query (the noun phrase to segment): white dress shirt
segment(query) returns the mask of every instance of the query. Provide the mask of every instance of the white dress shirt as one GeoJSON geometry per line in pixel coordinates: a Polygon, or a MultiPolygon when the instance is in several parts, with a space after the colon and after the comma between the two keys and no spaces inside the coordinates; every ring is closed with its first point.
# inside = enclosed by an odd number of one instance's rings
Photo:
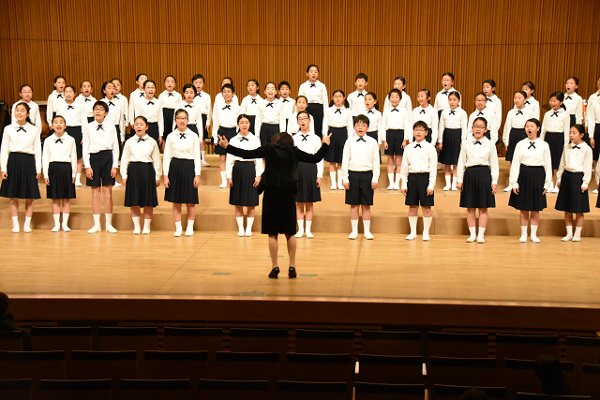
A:
{"type": "Polygon", "coordinates": [[[83,96],[83,94],[80,94],[75,100],[83,104],[85,109],[86,114],[86,118],[89,117],[93,117],[93,107],[97,100],[91,95],[87,97],[83,96]]]}
{"type": "Polygon", "coordinates": [[[521,110],[514,108],[508,111],[504,126],[503,135],[503,142],[507,148],[509,145],[510,132],[512,128],[520,129],[524,128],[527,120],[533,118],[533,109],[530,107],[525,107],[521,110]]]}
{"type": "Polygon", "coordinates": [[[242,101],[240,106],[242,114],[246,114],[252,116],[257,116],[259,106],[265,101],[258,94],[253,97],[251,95],[247,95],[242,101]]]}
{"type": "Polygon", "coordinates": [[[365,96],[368,92],[364,90],[360,92],[357,89],[346,97],[348,102],[353,116],[356,116],[362,113],[362,112],[366,107],[364,103],[365,96]]]}
{"type": "Polygon", "coordinates": [[[380,128],[382,113],[374,108],[370,110],[366,109],[362,110],[359,114],[365,115],[369,119],[369,123],[368,132],[377,132],[377,138],[378,144],[382,144],[382,134],[380,134],[380,128]]]}
{"type": "MultiPolygon", "coordinates": [[[[42,159],[43,163],[43,174],[45,178],[49,178],[49,165],[53,162],[70,162],[72,169],[72,178],[76,178],[77,168],[77,156],[75,140],[70,136],[65,133],[59,138],[54,134],[46,138],[44,142],[42,159]]],[[[51,181],[49,185],[53,185],[51,181]]]]}
{"type": "Polygon", "coordinates": [[[405,147],[400,172],[400,176],[402,183],[402,189],[407,189],[408,181],[408,175],[411,173],[429,173],[429,181],[427,189],[434,190],[437,174],[437,151],[433,144],[429,143],[425,139],[420,142],[412,142],[405,147]]]}
{"type": "Polygon", "coordinates": [[[285,118],[287,119],[291,118],[291,116],[295,111],[296,113],[296,106],[295,108],[296,100],[288,96],[289,97],[285,98],[280,97],[279,99],[282,103],[284,107],[285,118]]]}
{"type": "Polygon", "coordinates": [[[218,142],[218,131],[219,127],[231,128],[237,126],[237,118],[241,113],[241,108],[236,104],[233,101],[228,105],[223,102],[220,107],[217,108],[217,101],[215,101],[215,107],[213,112],[213,116],[212,133],[214,143],[217,144],[218,142]]]}
{"type": "Polygon", "coordinates": [[[412,122],[411,115],[407,112],[406,108],[400,107],[399,106],[386,109],[383,113],[381,118],[379,130],[381,134],[383,142],[387,141],[386,131],[392,129],[404,129],[404,140],[408,140],[412,132],[412,122]]]}
{"type": "Polygon", "coordinates": [[[201,175],[200,148],[199,137],[192,131],[188,129],[182,134],[177,127],[167,138],[163,158],[163,175],[168,176],[170,167],[170,163],[173,158],[194,160],[194,169],[195,175],[201,175]]]}
{"type": "Polygon", "coordinates": [[[87,114],[85,105],[82,102],[75,101],[71,104],[67,104],[66,102],[60,105],[57,111],[57,115],[59,115],[65,118],[66,125],[69,127],[81,126],[87,123],[87,114]]]}
{"type": "Polygon", "coordinates": [[[127,121],[133,126],[135,119],[137,116],[134,111],[136,102],[141,99],[145,97],[145,92],[141,90],[137,87],[130,95],[128,108],[128,112],[126,114],[127,121]]]}
{"type": "MultiPolygon", "coordinates": [[[[299,149],[309,154],[316,154],[322,145],[321,139],[314,134],[314,130],[310,129],[307,133],[301,132],[301,131],[293,135],[294,145],[299,149]]],[[[324,161],[322,160],[317,163],[317,178],[322,178],[324,169],[324,161]]]]}
{"type": "MultiPolygon", "coordinates": [[[[202,115],[200,105],[194,101],[188,103],[184,100],[175,107],[173,118],[173,123],[175,124],[176,115],[178,110],[185,110],[188,114],[188,124],[197,125],[201,138],[203,134],[202,119],[202,115]]],[[[173,125],[174,127],[177,125],[173,125]]]]}
{"type": "Polygon", "coordinates": [[[468,130],[468,117],[466,113],[460,106],[453,110],[449,108],[442,111],[439,126],[438,143],[443,143],[443,136],[446,129],[462,129],[461,137],[461,141],[465,134],[468,130]]]}
{"type": "Polygon", "coordinates": [[[326,109],[323,120],[323,136],[327,136],[328,129],[329,127],[344,128],[348,128],[348,137],[352,137],[354,133],[353,124],[353,116],[351,110],[344,107],[338,108],[334,105],[326,109]]]}
{"type": "Polygon", "coordinates": [[[121,102],[115,98],[108,100],[105,96],[101,101],[105,102],[109,107],[108,115],[105,118],[105,122],[120,127],[120,131],[121,142],[124,142],[125,138],[125,126],[124,115],[121,109],[121,102]]]}
{"type": "Polygon", "coordinates": [[[562,132],[564,136],[564,145],[568,144],[570,140],[569,138],[570,124],[570,117],[568,113],[562,108],[558,110],[550,110],[545,114],[541,129],[540,138],[545,141],[546,132],[552,132],[557,133],[562,132]]]}
{"type": "Polygon", "coordinates": [[[128,179],[128,167],[129,163],[133,162],[152,163],[155,170],[155,180],[160,180],[162,173],[162,162],[157,142],[148,135],[147,134],[142,137],[135,135],[128,139],[125,143],[122,154],[120,171],[123,179],[128,179]]]}
{"type": "Polygon", "coordinates": [[[543,166],[545,169],[546,175],[544,187],[547,189],[552,183],[552,169],[550,151],[548,143],[538,138],[531,142],[527,137],[517,143],[512,161],[509,178],[512,188],[519,188],[518,181],[521,164],[528,166],[543,166]]]}
{"type": "Polygon", "coordinates": [[[46,114],[48,123],[51,127],[52,123],[53,113],[57,112],[61,104],[65,102],[64,92],[59,94],[55,89],[49,96],[47,102],[46,114]]]}
{"type": "Polygon", "coordinates": [[[122,131],[127,125],[128,119],[128,114],[129,110],[128,101],[127,97],[122,94],[114,94],[114,98],[118,100],[121,104],[121,109],[123,117],[122,119],[123,121],[123,127],[122,131]]]}
{"type": "MultiPolygon", "coordinates": [[[[24,103],[30,107],[29,118],[32,124],[36,126],[41,131],[43,126],[39,111],[39,106],[33,100],[28,103],[24,103]]],[[[12,119],[12,123],[16,123],[16,118],[14,117],[15,113],[15,109],[17,105],[24,102],[20,100],[13,104],[11,111],[12,119]]]]}
{"type": "MultiPolygon", "coordinates": [[[[255,159],[245,159],[228,153],[226,157],[226,179],[232,179],[232,173],[234,165],[237,161],[253,161],[255,165],[255,173],[257,177],[261,177],[264,169],[263,165],[263,161],[261,158],[255,159]]],[[[236,147],[245,150],[253,150],[261,147],[261,140],[250,132],[245,136],[243,136],[239,133],[231,139],[230,143],[236,147]]]]}
{"type": "Polygon", "coordinates": [[[486,109],[493,110],[494,116],[494,127],[496,130],[496,139],[499,135],[499,130],[502,123],[502,102],[499,97],[495,93],[491,97],[487,98],[487,102],[486,109]]]}
{"type": "Polygon", "coordinates": [[[162,108],[174,109],[183,101],[181,94],[174,90],[170,93],[168,90],[164,90],[159,96],[158,98],[161,102],[162,108]]]}
{"type": "Polygon", "coordinates": [[[556,176],[557,183],[561,181],[563,172],[566,171],[577,173],[583,172],[584,174],[581,186],[587,188],[591,179],[591,175],[593,159],[593,152],[590,146],[583,142],[579,143],[581,144],[576,145],[572,143],[567,144],[564,148],[560,163],[560,166],[556,176]]]}
{"type": "Polygon", "coordinates": [[[495,144],[498,140],[498,128],[496,125],[496,117],[494,112],[491,108],[487,107],[480,111],[476,110],[469,116],[467,133],[463,131],[463,135],[462,139],[463,141],[473,136],[473,124],[476,118],[481,117],[485,118],[487,122],[487,127],[490,134],[490,140],[495,144]]]}
{"type": "Polygon", "coordinates": [[[2,144],[0,150],[0,161],[1,171],[7,172],[7,165],[9,154],[12,152],[31,154],[35,155],[36,169],[37,174],[42,172],[42,153],[40,137],[40,130],[32,124],[26,123],[23,127],[16,122],[5,127],[2,138],[2,144]]]}
{"type": "Polygon", "coordinates": [[[457,169],[457,179],[458,183],[462,183],[466,168],[474,166],[486,166],[490,167],[491,173],[492,184],[497,184],[499,175],[499,166],[497,152],[494,141],[489,140],[484,136],[481,140],[476,140],[474,137],[470,137],[462,143],[457,169]]]}
{"type": "Polygon", "coordinates": [[[324,112],[328,107],[329,102],[326,85],[318,80],[312,83],[308,80],[301,84],[298,91],[298,95],[304,95],[308,99],[308,103],[315,103],[322,104],[324,112]]]}
{"type": "Polygon", "coordinates": [[[159,131],[159,137],[162,137],[164,132],[164,117],[162,111],[162,104],[160,100],[154,97],[150,100],[146,99],[147,98],[138,99],[134,108],[134,113],[138,116],[143,116],[147,118],[148,123],[157,123],[159,131]]]}
{"type": "MultiPolygon", "coordinates": [[[[221,108],[225,105],[225,101],[223,97],[221,92],[220,92],[215,96],[215,100],[212,111],[212,116],[214,120],[214,115],[216,110],[221,108]]],[[[236,104],[234,105],[239,106],[239,101],[237,95],[233,94],[232,101],[231,105],[232,104],[236,104]]],[[[214,127],[214,121],[212,126],[214,127]]]]}
{"type": "Polygon", "coordinates": [[[343,149],[342,170],[342,183],[349,183],[349,171],[360,172],[373,171],[372,183],[377,183],[379,178],[380,173],[379,148],[377,142],[366,134],[362,137],[356,136],[346,141],[343,149]]]}
{"type": "MultiPolygon", "coordinates": [[[[297,121],[297,112],[293,112],[290,116],[288,122],[287,132],[291,134],[293,134],[300,131],[300,128],[297,121]]],[[[314,132],[314,121],[313,117],[309,113],[310,124],[309,128],[311,132],[314,132]]]]}
{"type": "Polygon", "coordinates": [[[202,115],[207,115],[207,119],[206,124],[208,127],[211,123],[212,117],[211,98],[210,94],[203,91],[197,92],[194,98],[194,102],[196,102],[200,107],[200,111],[202,115]]]}
{"type": "Polygon", "coordinates": [[[597,124],[600,124],[600,101],[595,101],[593,102],[588,102],[586,110],[586,120],[588,129],[589,137],[594,139],[595,129],[597,124]]]}
{"type": "Polygon", "coordinates": [[[95,121],[83,126],[83,161],[86,169],[91,168],[90,159],[90,154],[95,154],[107,150],[111,150],[113,157],[113,164],[112,168],[118,168],[119,156],[119,144],[116,137],[116,130],[114,125],[105,119],[100,125],[97,121],[95,121]]]}
{"type": "Polygon", "coordinates": [[[598,91],[594,93],[588,98],[588,108],[590,104],[596,102],[600,102],[600,91],[598,91]]]}
{"type": "Polygon", "coordinates": [[[583,99],[578,93],[574,92],[573,94],[569,95],[565,92],[565,98],[563,103],[566,108],[567,114],[576,116],[575,121],[576,124],[583,124],[583,99]]]}
{"type": "MultiPolygon", "coordinates": [[[[431,143],[436,144],[438,138],[439,118],[437,110],[433,106],[429,105],[425,108],[419,106],[412,110],[412,118],[413,124],[418,121],[422,121],[426,123],[428,127],[432,130],[431,135],[431,143]]],[[[409,140],[412,142],[414,139],[412,130],[411,128],[409,136],[409,140]]]]}
{"type": "Polygon", "coordinates": [[[264,99],[257,109],[257,111],[255,122],[255,133],[259,136],[262,124],[278,124],[280,133],[286,131],[286,124],[285,111],[282,102],[276,98],[271,102],[264,99]]]}
{"type": "MultiPolygon", "coordinates": [[[[406,92],[402,91],[402,97],[398,105],[399,108],[405,108],[410,116],[411,112],[412,114],[412,101],[410,97],[406,92]]],[[[389,100],[389,94],[387,94],[384,103],[383,111],[387,110],[388,108],[392,108],[391,102],[389,100]]]]}
{"type": "MultiPolygon", "coordinates": [[[[435,98],[434,107],[437,111],[442,111],[450,108],[449,101],[448,103],[449,94],[458,90],[452,87],[448,90],[443,89],[439,92],[438,92],[435,98]]],[[[459,100],[459,108],[461,105],[461,101],[463,100],[459,100]]]]}
{"type": "Polygon", "coordinates": [[[531,111],[532,118],[540,119],[540,108],[539,103],[532,95],[531,97],[525,100],[525,108],[530,108],[532,112],[531,111]]]}

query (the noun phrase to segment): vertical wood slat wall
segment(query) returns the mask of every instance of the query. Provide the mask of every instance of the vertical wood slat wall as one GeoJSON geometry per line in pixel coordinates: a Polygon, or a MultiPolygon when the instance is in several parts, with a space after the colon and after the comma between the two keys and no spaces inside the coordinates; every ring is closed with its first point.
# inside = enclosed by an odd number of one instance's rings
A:
{"type": "Polygon", "coordinates": [[[245,81],[255,77],[263,86],[268,81],[289,80],[294,98],[305,77],[306,66],[312,63],[319,65],[322,79],[330,94],[337,88],[352,92],[355,74],[364,71],[370,78],[368,89],[376,92],[381,100],[391,88],[394,76],[403,75],[407,81],[407,91],[416,107],[417,90],[429,88],[433,97],[441,88],[440,79],[443,72],[452,71],[457,77],[455,87],[464,95],[463,107],[469,112],[474,109],[473,99],[485,79],[495,79],[505,110],[512,106],[512,94],[525,80],[532,80],[538,87],[535,96],[545,105],[551,92],[563,90],[566,77],[577,76],[580,80],[580,93],[586,98],[595,91],[600,72],[600,25],[596,20],[600,12],[600,1],[594,0],[423,0],[192,0],[2,0],[0,4],[0,99],[11,103],[18,100],[18,87],[26,82],[34,87],[34,100],[45,100],[53,89],[52,78],[60,74],[77,87],[84,78],[93,82],[97,99],[103,81],[115,77],[121,78],[126,96],[134,89],[136,73],[144,72],[157,81],[159,92],[163,90],[162,82],[167,73],[177,76],[179,90],[196,72],[206,76],[206,90],[214,96],[219,90],[222,77],[232,76],[240,98],[246,96],[245,81]]]}

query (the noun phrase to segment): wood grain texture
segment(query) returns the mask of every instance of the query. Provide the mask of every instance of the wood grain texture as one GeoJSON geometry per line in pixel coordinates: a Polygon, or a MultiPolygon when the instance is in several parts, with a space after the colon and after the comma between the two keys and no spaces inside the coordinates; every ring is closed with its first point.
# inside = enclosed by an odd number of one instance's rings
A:
{"type": "Polygon", "coordinates": [[[135,87],[135,75],[143,71],[157,82],[161,92],[163,78],[170,73],[177,77],[179,90],[196,72],[206,76],[206,91],[215,96],[223,76],[231,76],[236,84],[239,97],[246,96],[245,81],[254,77],[263,85],[268,81],[289,80],[294,96],[305,77],[305,67],[312,62],[320,66],[322,79],[330,92],[339,88],[351,93],[355,75],[362,71],[370,76],[369,88],[383,98],[392,86],[394,77],[400,75],[407,79],[407,93],[415,100],[418,89],[427,88],[434,94],[439,91],[441,74],[451,70],[457,77],[455,87],[465,95],[464,108],[469,112],[474,109],[473,99],[485,79],[495,79],[506,110],[512,103],[512,94],[526,80],[532,80],[539,87],[535,94],[543,106],[551,92],[564,89],[565,78],[575,75],[580,78],[580,92],[585,98],[594,91],[600,72],[600,26],[593,17],[600,14],[600,2],[579,0],[517,1],[434,0],[428,1],[318,0],[232,0],[224,1],[106,0],[101,2],[88,0],[5,0],[0,3],[0,48],[2,52],[0,84],[0,98],[11,103],[18,99],[18,87],[25,82],[34,86],[34,100],[45,100],[53,88],[51,79],[60,73],[77,87],[84,78],[93,81],[98,98],[102,81],[116,77],[123,79],[123,93],[128,95],[135,87]]]}

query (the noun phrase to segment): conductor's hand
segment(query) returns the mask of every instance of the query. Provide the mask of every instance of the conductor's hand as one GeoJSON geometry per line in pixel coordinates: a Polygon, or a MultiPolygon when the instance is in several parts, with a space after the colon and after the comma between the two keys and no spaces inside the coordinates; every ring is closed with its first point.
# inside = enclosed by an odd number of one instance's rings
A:
{"type": "Polygon", "coordinates": [[[462,192],[463,188],[463,183],[461,182],[462,183],[457,183],[457,189],[462,192]]]}
{"type": "Polygon", "coordinates": [[[125,179],[122,179],[122,186],[127,186],[127,178],[123,178],[125,179]]]}
{"type": "Polygon", "coordinates": [[[331,133],[328,135],[324,136],[322,140],[322,144],[325,144],[330,145],[330,138],[332,135],[332,133],[331,133]]]}
{"type": "Polygon", "coordinates": [[[233,184],[233,183],[232,179],[227,179],[227,183],[229,188],[232,188],[233,184]]]}
{"type": "Polygon", "coordinates": [[[170,180],[169,180],[168,176],[165,175],[164,178],[164,182],[165,188],[169,188],[170,184],[170,180]]]}
{"type": "Polygon", "coordinates": [[[86,177],[91,180],[93,179],[93,172],[92,168],[86,168],[86,177]]]}
{"type": "Polygon", "coordinates": [[[427,196],[432,196],[434,193],[435,192],[431,189],[427,189],[427,196]]]}
{"type": "MultiPolygon", "coordinates": [[[[514,192],[517,196],[519,193],[519,188],[513,188],[513,194],[514,192]]],[[[544,192],[545,194],[545,189],[544,192]]]]}
{"type": "Polygon", "coordinates": [[[401,191],[401,192],[405,197],[407,194],[407,189],[402,188],[401,191]]]}
{"type": "Polygon", "coordinates": [[[45,178],[45,181],[46,185],[50,186],[48,185],[50,185],[49,180],[49,178],[45,178]]]}
{"type": "Polygon", "coordinates": [[[253,185],[253,187],[258,187],[260,183],[261,179],[261,177],[255,177],[255,181],[253,185]]]}
{"type": "Polygon", "coordinates": [[[376,182],[371,182],[371,186],[372,190],[376,190],[378,186],[378,183],[376,182]]]}
{"type": "Polygon", "coordinates": [[[349,190],[350,188],[350,184],[349,182],[345,182],[344,184],[343,182],[343,188],[344,186],[345,190],[349,190]]]}
{"type": "Polygon", "coordinates": [[[194,188],[197,189],[199,187],[200,183],[200,175],[196,175],[194,178],[193,185],[194,183],[194,188]]]}
{"type": "Polygon", "coordinates": [[[494,194],[494,196],[497,192],[497,184],[492,184],[492,194],[494,194]]]}
{"type": "Polygon", "coordinates": [[[111,171],[111,178],[115,178],[117,174],[117,168],[112,168],[111,171]]]}
{"type": "Polygon", "coordinates": [[[322,178],[317,178],[317,179],[316,183],[318,188],[320,188],[322,180],[322,178]]]}
{"type": "Polygon", "coordinates": [[[225,149],[226,149],[228,145],[228,141],[226,137],[221,135],[218,135],[219,139],[218,145],[225,149]]]}

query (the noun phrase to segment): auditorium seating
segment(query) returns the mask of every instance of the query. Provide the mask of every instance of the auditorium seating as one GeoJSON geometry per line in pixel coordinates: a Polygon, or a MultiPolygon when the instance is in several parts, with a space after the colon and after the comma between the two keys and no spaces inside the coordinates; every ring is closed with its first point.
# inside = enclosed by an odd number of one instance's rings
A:
{"type": "Polygon", "coordinates": [[[419,356],[388,356],[380,355],[360,354],[359,359],[358,375],[356,379],[363,382],[401,384],[424,384],[423,367],[423,358],[419,356]]]}
{"type": "Polygon", "coordinates": [[[267,380],[258,381],[236,380],[214,380],[199,380],[199,399],[204,400],[237,400],[241,399],[248,400],[269,400],[269,384],[267,380]]]}
{"type": "Polygon", "coordinates": [[[288,350],[288,345],[289,329],[255,329],[231,328],[231,350],[242,352],[277,352],[284,355],[288,350]]]}
{"type": "Polygon", "coordinates": [[[190,383],[189,379],[148,380],[121,379],[119,387],[120,398],[124,400],[191,400],[190,383]]]}
{"type": "Polygon", "coordinates": [[[322,354],[326,353],[335,354],[343,353],[354,354],[354,331],[338,331],[312,330],[296,329],[296,352],[301,353],[318,353],[322,354]]]}
{"type": "Polygon", "coordinates": [[[92,327],[43,327],[33,326],[31,329],[31,336],[32,350],[63,350],[67,352],[74,350],[92,350],[92,327]]]}
{"type": "Polygon", "coordinates": [[[277,400],[304,400],[308,399],[315,400],[348,400],[349,396],[345,382],[307,382],[285,381],[279,381],[277,384],[277,400]]]}
{"type": "Polygon", "coordinates": [[[32,379],[0,379],[0,399],[23,400],[32,400],[32,379]]]}
{"type": "Polygon", "coordinates": [[[518,359],[533,360],[537,359],[540,355],[551,355],[557,358],[559,357],[559,338],[555,335],[522,335],[498,334],[496,337],[497,348],[496,346],[496,356],[498,360],[503,360],[507,358],[518,359]]]}
{"type": "Polygon", "coordinates": [[[422,356],[421,343],[421,334],[419,331],[405,332],[397,332],[379,331],[363,330],[361,335],[362,349],[362,353],[366,354],[379,355],[412,356],[422,356]]]}
{"type": "Polygon", "coordinates": [[[22,337],[22,331],[9,331],[7,332],[0,332],[0,350],[19,351],[23,350],[22,337]]]}
{"type": "MultiPolygon", "coordinates": [[[[505,384],[510,398],[515,398],[516,392],[541,393],[542,390],[541,385],[534,371],[535,361],[529,360],[505,359],[504,364],[504,374],[505,384]]],[[[566,379],[570,387],[574,388],[573,381],[573,363],[569,362],[561,362],[561,366],[566,379]]]]}
{"type": "Polygon", "coordinates": [[[394,400],[398,399],[407,400],[424,400],[425,392],[425,385],[389,384],[373,383],[361,382],[355,382],[355,400],[394,400]]]}
{"type": "Polygon", "coordinates": [[[497,367],[496,360],[491,358],[459,358],[437,357],[430,357],[427,377],[430,385],[437,384],[468,386],[477,386],[494,387],[503,386],[501,377],[497,367]]]}
{"type": "Polygon", "coordinates": [[[435,332],[429,332],[427,339],[428,356],[445,357],[480,358],[484,358],[488,357],[488,335],[477,333],[457,333],[435,332]]]}
{"type": "Polygon", "coordinates": [[[434,385],[431,397],[432,400],[458,400],[465,391],[472,389],[479,389],[484,391],[489,396],[491,400],[497,400],[506,399],[507,395],[506,389],[502,387],[484,387],[478,386],[474,387],[451,385],[434,385]]]}
{"type": "Polygon", "coordinates": [[[40,381],[39,395],[38,400],[57,400],[74,399],[97,400],[111,400],[113,397],[112,393],[111,379],[105,379],[69,380],[48,380],[44,379],[40,381]]]}

